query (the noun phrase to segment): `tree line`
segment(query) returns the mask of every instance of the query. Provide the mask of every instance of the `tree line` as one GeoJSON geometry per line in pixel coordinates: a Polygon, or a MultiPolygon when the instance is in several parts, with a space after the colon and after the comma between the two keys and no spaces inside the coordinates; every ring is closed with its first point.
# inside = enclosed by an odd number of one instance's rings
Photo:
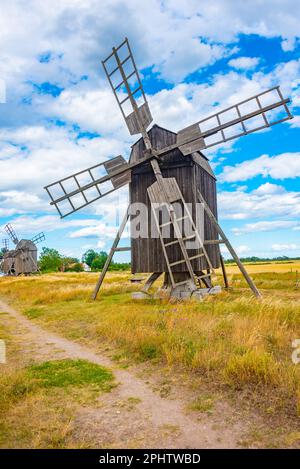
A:
{"type": "MultiPolygon", "coordinates": [[[[85,270],[84,263],[93,271],[101,271],[109,254],[103,251],[98,252],[92,249],[90,249],[83,254],[81,261],[77,258],[70,257],[62,255],[57,249],[43,247],[38,261],[40,270],[44,272],[49,272],[62,271],[69,272],[67,271],[80,272],[85,270]]],[[[130,263],[117,263],[112,260],[109,270],[126,270],[130,269],[130,263]]]]}
{"type": "MultiPolygon", "coordinates": [[[[299,260],[300,258],[300,257],[299,257],[277,256],[272,258],[264,257],[248,256],[250,257],[242,257],[240,258],[241,262],[243,262],[247,263],[251,262],[255,263],[262,262],[287,261],[299,260]]],[[[235,261],[231,258],[227,259],[223,261],[227,264],[234,263],[235,261]]]]}

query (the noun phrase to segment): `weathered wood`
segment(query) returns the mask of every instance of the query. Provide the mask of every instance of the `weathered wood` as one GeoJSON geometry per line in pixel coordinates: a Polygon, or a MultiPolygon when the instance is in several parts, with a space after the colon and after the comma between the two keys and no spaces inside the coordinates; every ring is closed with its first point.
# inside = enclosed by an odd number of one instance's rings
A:
{"type": "Polygon", "coordinates": [[[176,148],[181,146],[184,141],[182,149],[185,155],[191,151],[198,151],[240,137],[285,121],[293,117],[291,114],[287,105],[291,99],[284,99],[280,91],[279,85],[268,90],[258,94],[205,118],[179,131],[176,143],[170,144],[158,151],[158,155],[163,155],[176,148]],[[273,97],[273,103],[263,107],[258,99],[262,96],[277,90],[279,100],[275,102],[273,97]],[[264,124],[258,125],[253,129],[247,130],[243,124],[246,121],[260,115],[264,116],[264,124]],[[286,111],[286,116],[272,121],[267,119],[267,112],[280,107],[286,111]],[[249,113],[244,114],[240,111],[239,106],[252,101],[258,108],[249,113]],[[231,110],[235,110],[237,117],[229,121],[221,123],[220,115],[221,116],[231,110]],[[224,130],[231,127],[237,126],[237,124],[242,124],[242,132],[237,131],[236,134],[226,137],[224,130]],[[205,139],[216,134],[221,133],[221,139],[213,141],[212,143],[206,143],[205,139]],[[213,123],[211,128],[201,132],[201,123],[212,121],[213,123]],[[215,125],[215,120],[217,121],[218,125],[215,125]]]}
{"type": "MultiPolygon", "coordinates": [[[[120,155],[110,160],[109,160],[103,164],[108,175],[111,176],[116,171],[127,167],[128,166],[126,160],[120,155]]],[[[120,174],[116,176],[112,176],[110,180],[111,180],[112,183],[114,188],[117,189],[130,182],[131,180],[131,172],[132,171],[128,170],[126,172],[120,173],[120,174]]],[[[84,192],[82,192],[83,194],[84,196],[84,192]]]]}
{"type": "Polygon", "coordinates": [[[117,247],[121,237],[124,230],[129,217],[129,207],[128,207],[117,234],[106,261],[98,280],[93,293],[92,295],[92,299],[95,300],[100,289],[108,269],[111,262],[114,254],[118,249],[117,247]]]}
{"type": "MultiPolygon", "coordinates": [[[[142,123],[143,127],[147,128],[152,121],[152,118],[148,103],[144,102],[138,109],[139,117],[140,122],[142,123]]],[[[130,133],[132,135],[140,133],[140,129],[136,114],[136,111],[133,111],[132,113],[125,117],[125,120],[130,133]]]]}
{"type": "Polygon", "coordinates": [[[149,276],[142,289],[143,292],[148,292],[148,291],[156,280],[157,280],[162,273],[163,272],[154,272],[149,276]]]}
{"type": "Polygon", "coordinates": [[[190,211],[185,203],[181,192],[175,179],[173,178],[162,178],[157,162],[155,162],[154,167],[155,174],[158,174],[157,183],[153,184],[147,189],[151,204],[153,214],[159,235],[163,252],[172,284],[173,288],[179,285],[174,281],[175,273],[171,270],[178,265],[184,265],[189,275],[192,284],[195,284],[195,274],[190,261],[204,257],[207,263],[213,272],[213,267],[207,253],[197,227],[194,222],[190,211]],[[178,224],[179,220],[188,219],[199,246],[199,252],[191,257],[188,253],[184,242],[190,237],[184,237],[178,224]],[[175,245],[175,242],[165,242],[162,235],[161,228],[171,224],[173,226],[177,244],[181,252],[181,259],[171,262],[166,248],[175,245]],[[160,224],[156,212],[154,204],[163,203],[167,210],[168,216],[168,222],[160,224]],[[180,201],[184,209],[183,213],[183,217],[177,217],[172,202],[177,202],[180,201]],[[161,190],[158,192],[159,182],[161,190]],[[168,190],[172,187],[171,191],[168,190]]]}
{"type": "MultiPolygon", "coordinates": [[[[203,155],[199,155],[201,160],[207,163],[206,168],[193,159],[193,156],[184,156],[178,149],[165,155],[164,159],[160,164],[161,172],[164,178],[175,178],[186,203],[191,204],[191,215],[196,221],[197,188],[201,189],[214,214],[217,216],[216,180],[207,160],[203,155]]],[[[168,271],[158,234],[151,238],[151,207],[146,189],[156,182],[150,163],[145,163],[141,166],[134,169],[130,186],[130,203],[140,202],[146,205],[148,212],[148,238],[131,239],[132,253],[132,273],[168,271]]],[[[220,264],[218,244],[206,245],[210,240],[216,240],[217,233],[206,215],[204,220],[200,220],[203,225],[205,244],[213,268],[218,268],[220,264]]],[[[154,148],[159,149],[169,143],[176,141],[176,134],[155,125],[149,132],[149,137],[154,148]]],[[[140,162],[144,155],[145,146],[142,138],[133,145],[129,164],[140,162]]],[[[191,263],[194,271],[204,270],[208,267],[207,260],[203,257],[193,260],[191,263]]],[[[176,241],[169,251],[170,257],[170,262],[174,262],[180,258],[180,247],[176,241]]],[[[170,238],[164,238],[165,243],[175,241],[173,228],[170,229],[170,238]]],[[[178,265],[172,269],[176,272],[182,272],[187,269],[185,265],[178,265]]],[[[190,258],[198,253],[197,249],[189,249],[190,258]]]]}
{"type": "Polygon", "coordinates": [[[229,288],[229,284],[226,270],[224,260],[222,256],[220,256],[221,266],[224,282],[225,288],[227,289],[229,288]]]}
{"type": "Polygon", "coordinates": [[[225,244],[233,258],[237,264],[246,281],[256,297],[260,298],[261,294],[257,288],[241,262],[235,251],[222,229],[218,223],[214,215],[208,206],[203,197],[200,191],[198,189],[198,196],[200,201],[203,205],[206,212],[211,220],[215,225],[218,232],[222,239],[224,240],[225,244]]]}

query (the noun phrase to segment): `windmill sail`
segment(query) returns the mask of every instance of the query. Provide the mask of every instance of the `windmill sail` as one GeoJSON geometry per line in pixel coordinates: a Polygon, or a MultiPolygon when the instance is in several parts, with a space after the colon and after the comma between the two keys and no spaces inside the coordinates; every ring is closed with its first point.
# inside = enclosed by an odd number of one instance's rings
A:
{"type": "Polygon", "coordinates": [[[15,245],[17,245],[19,241],[15,232],[11,225],[12,224],[7,224],[4,228],[6,232],[15,245]]]}
{"type": "Polygon", "coordinates": [[[287,105],[291,101],[288,99],[284,99],[281,93],[279,86],[277,86],[247,99],[225,109],[199,121],[179,131],[177,135],[177,140],[176,144],[158,151],[157,154],[162,155],[177,147],[179,148],[184,155],[211,147],[254,132],[258,131],[287,120],[293,118],[287,105]]]}
{"type": "Polygon", "coordinates": [[[131,181],[131,173],[130,168],[134,165],[129,165],[123,157],[120,155],[103,163],[98,164],[57,181],[45,187],[51,199],[51,205],[54,205],[62,218],[63,218],[88,205],[123,186],[131,181]]]}
{"type": "Polygon", "coordinates": [[[102,63],[107,77],[131,136],[132,135],[144,132],[152,121],[152,117],[135,62],[127,37],[117,48],[113,48],[111,53],[102,63]]]}
{"type": "Polygon", "coordinates": [[[3,239],[2,242],[3,248],[6,252],[9,248],[9,239],[3,239]]]}
{"type": "Polygon", "coordinates": [[[34,244],[36,244],[45,240],[45,236],[43,232],[40,232],[40,233],[33,237],[31,240],[34,244]]]}

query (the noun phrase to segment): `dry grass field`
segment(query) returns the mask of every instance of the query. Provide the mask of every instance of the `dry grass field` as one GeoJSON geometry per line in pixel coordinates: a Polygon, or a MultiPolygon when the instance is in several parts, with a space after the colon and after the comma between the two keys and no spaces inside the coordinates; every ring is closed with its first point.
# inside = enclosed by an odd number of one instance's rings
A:
{"type": "MultiPolygon", "coordinates": [[[[141,376],[148,380],[146,370],[167,375],[170,382],[182,383],[193,392],[193,399],[186,404],[189,411],[210,414],[217,400],[224,399],[241,410],[254,412],[261,423],[257,427],[253,421],[239,445],[253,447],[299,446],[300,440],[299,418],[300,414],[300,365],[292,362],[292,341],[300,337],[300,289],[296,284],[296,271],[300,272],[300,262],[293,263],[249,265],[248,270],[264,296],[260,301],[254,298],[234,266],[227,266],[232,290],[206,298],[203,302],[187,301],[172,303],[156,299],[132,301],[130,293],[142,287],[130,282],[130,273],[109,273],[97,301],[89,299],[98,275],[91,273],[67,273],[18,278],[0,277],[0,298],[14,307],[33,323],[77,343],[83,344],[96,351],[108,350],[111,358],[119,368],[126,369],[140,365],[141,376]]],[[[83,386],[78,387],[78,380],[70,378],[71,384],[62,382],[60,386],[51,385],[51,373],[47,375],[50,380],[47,387],[41,380],[41,368],[32,374],[32,363],[27,363],[14,336],[14,329],[1,327],[0,338],[6,338],[11,345],[9,353],[11,358],[0,378],[0,409],[2,414],[0,432],[0,446],[66,447],[75,444],[73,440],[62,436],[49,444],[46,428],[39,430],[40,440],[24,435],[18,426],[26,424],[26,414],[19,421],[14,414],[23,407],[22,400],[26,398],[27,407],[39,396],[49,406],[53,406],[52,416],[55,422],[60,412],[55,403],[57,394],[62,405],[71,394],[64,418],[68,420],[74,409],[73,401],[82,403],[85,397],[89,400],[99,383],[93,381],[93,373],[84,369],[81,376],[83,386]]],[[[73,369],[69,372],[78,376],[77,366],[67,363],[73,369]]]]}

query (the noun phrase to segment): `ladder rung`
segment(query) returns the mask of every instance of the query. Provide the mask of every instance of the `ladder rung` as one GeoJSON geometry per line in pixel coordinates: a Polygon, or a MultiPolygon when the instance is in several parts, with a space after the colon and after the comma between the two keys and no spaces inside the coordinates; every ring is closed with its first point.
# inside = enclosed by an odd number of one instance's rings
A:
{"type": "MultiPolygon", "coordinates": [[[[203,253],[199,254],[198,254],[189,258],[190,261],[201,257],[206,255],[203,253]]],[[[187,261],[184,259],[182,260],[171,263],[170,262],[170,266],[174,266],[185,262],[187,261]]]]}
{"type": "Polygon", "coordinates": [[[204,274],[206,275],[202,275],[198,277],[197,278],[199,279],[211,277],[212,274],[204,274]]]}
{"type": "Polygon", "coordinates": [[[120,252],[127,251],[131,250],[131,247],[127,246],[128,247],[119,247],[113,248],[114,252],[120,252]]]}
{"type": "Polygon", "coordinates": [[[168,225],[172,224],[172,221],[168,221],[170,222],[167,222],[158,226],[161,228],[165,226],[169,226],[168,225]]]}
{"type": "MultiPolygon", "coordinates": [[[[160,228],[161,228],[165,226],[167,226],[173,223],[171,220],[167,222],[160,225],[159,224],[160,228]]],[[[187,216],[183,216],[185,217],[175,218],[175,221],[177,222],[181,221],[190,217],[187,216]]]]}
{"type": "MultiPolygon", "coordinates": [[[[118,84],[114,89],[115,91],[122,86],[125,82],[125,80],[124,80],[118,84]]],[[[127,81],[136,73],[135,70],[127,76],[126,77],[126,81],[127,81]]]]}
{"type": "MultiPolygon", "coordinates": [[[[111,71],[112,72],[107,75],[110,77],[120,68],[119,65],[111,71]]],[[[126,57],[121,63],[121,65],[123,65],[130,59],[130,55],[126,57]]],[[[113,55],[112,53],[111,56],[113,55]]]]}
{"type": "Polygon", "coordinates": [[[189,279],[187,279],[187,280],[179,282],[174,284],[174,286],[179,286],[187,283],[191,280],[189,279]]]}
{"type": "Polygon", "coordinates": [[[183,220],[189,218],[187,215],[186,216],[178,218],[175,218],[175,221],[178,222],[183,220]]]}
{"type": "Polygon", "coordinates": [[[187,261],[184,259],[182,260],[180,260],[169,264],[170,266],[174,266],[185,262],[187,261]]]}
{"type": "MultiPolygon", "coordinates": [[[[188,236],[184,238],[181,238],[183,242],[184,241],[188,241],[186,240],[193,239],[196,235],[194,234],[189,236],[188,236]]],[[[165,246],[166,247],[171,246],[169,245],[173,245],[179,242],[179,239],[178,239],[176,240],[175,240],[171,242],[166,243],[165,246]]]]}
{"type": "Polygon", "coordinates": [[[118,103],[121,105],[121,106],[136,93],[141,89],[141,88],[140,84],[136,89],[128,94],[128,96],[118,103]]]}
{"type": "Polygon", "coordinates": [[[189,260],[195,260],[193,259],[199,258],[205,256],[205,254],[203,253],[196,255],[189,258],[189,260]]]}

